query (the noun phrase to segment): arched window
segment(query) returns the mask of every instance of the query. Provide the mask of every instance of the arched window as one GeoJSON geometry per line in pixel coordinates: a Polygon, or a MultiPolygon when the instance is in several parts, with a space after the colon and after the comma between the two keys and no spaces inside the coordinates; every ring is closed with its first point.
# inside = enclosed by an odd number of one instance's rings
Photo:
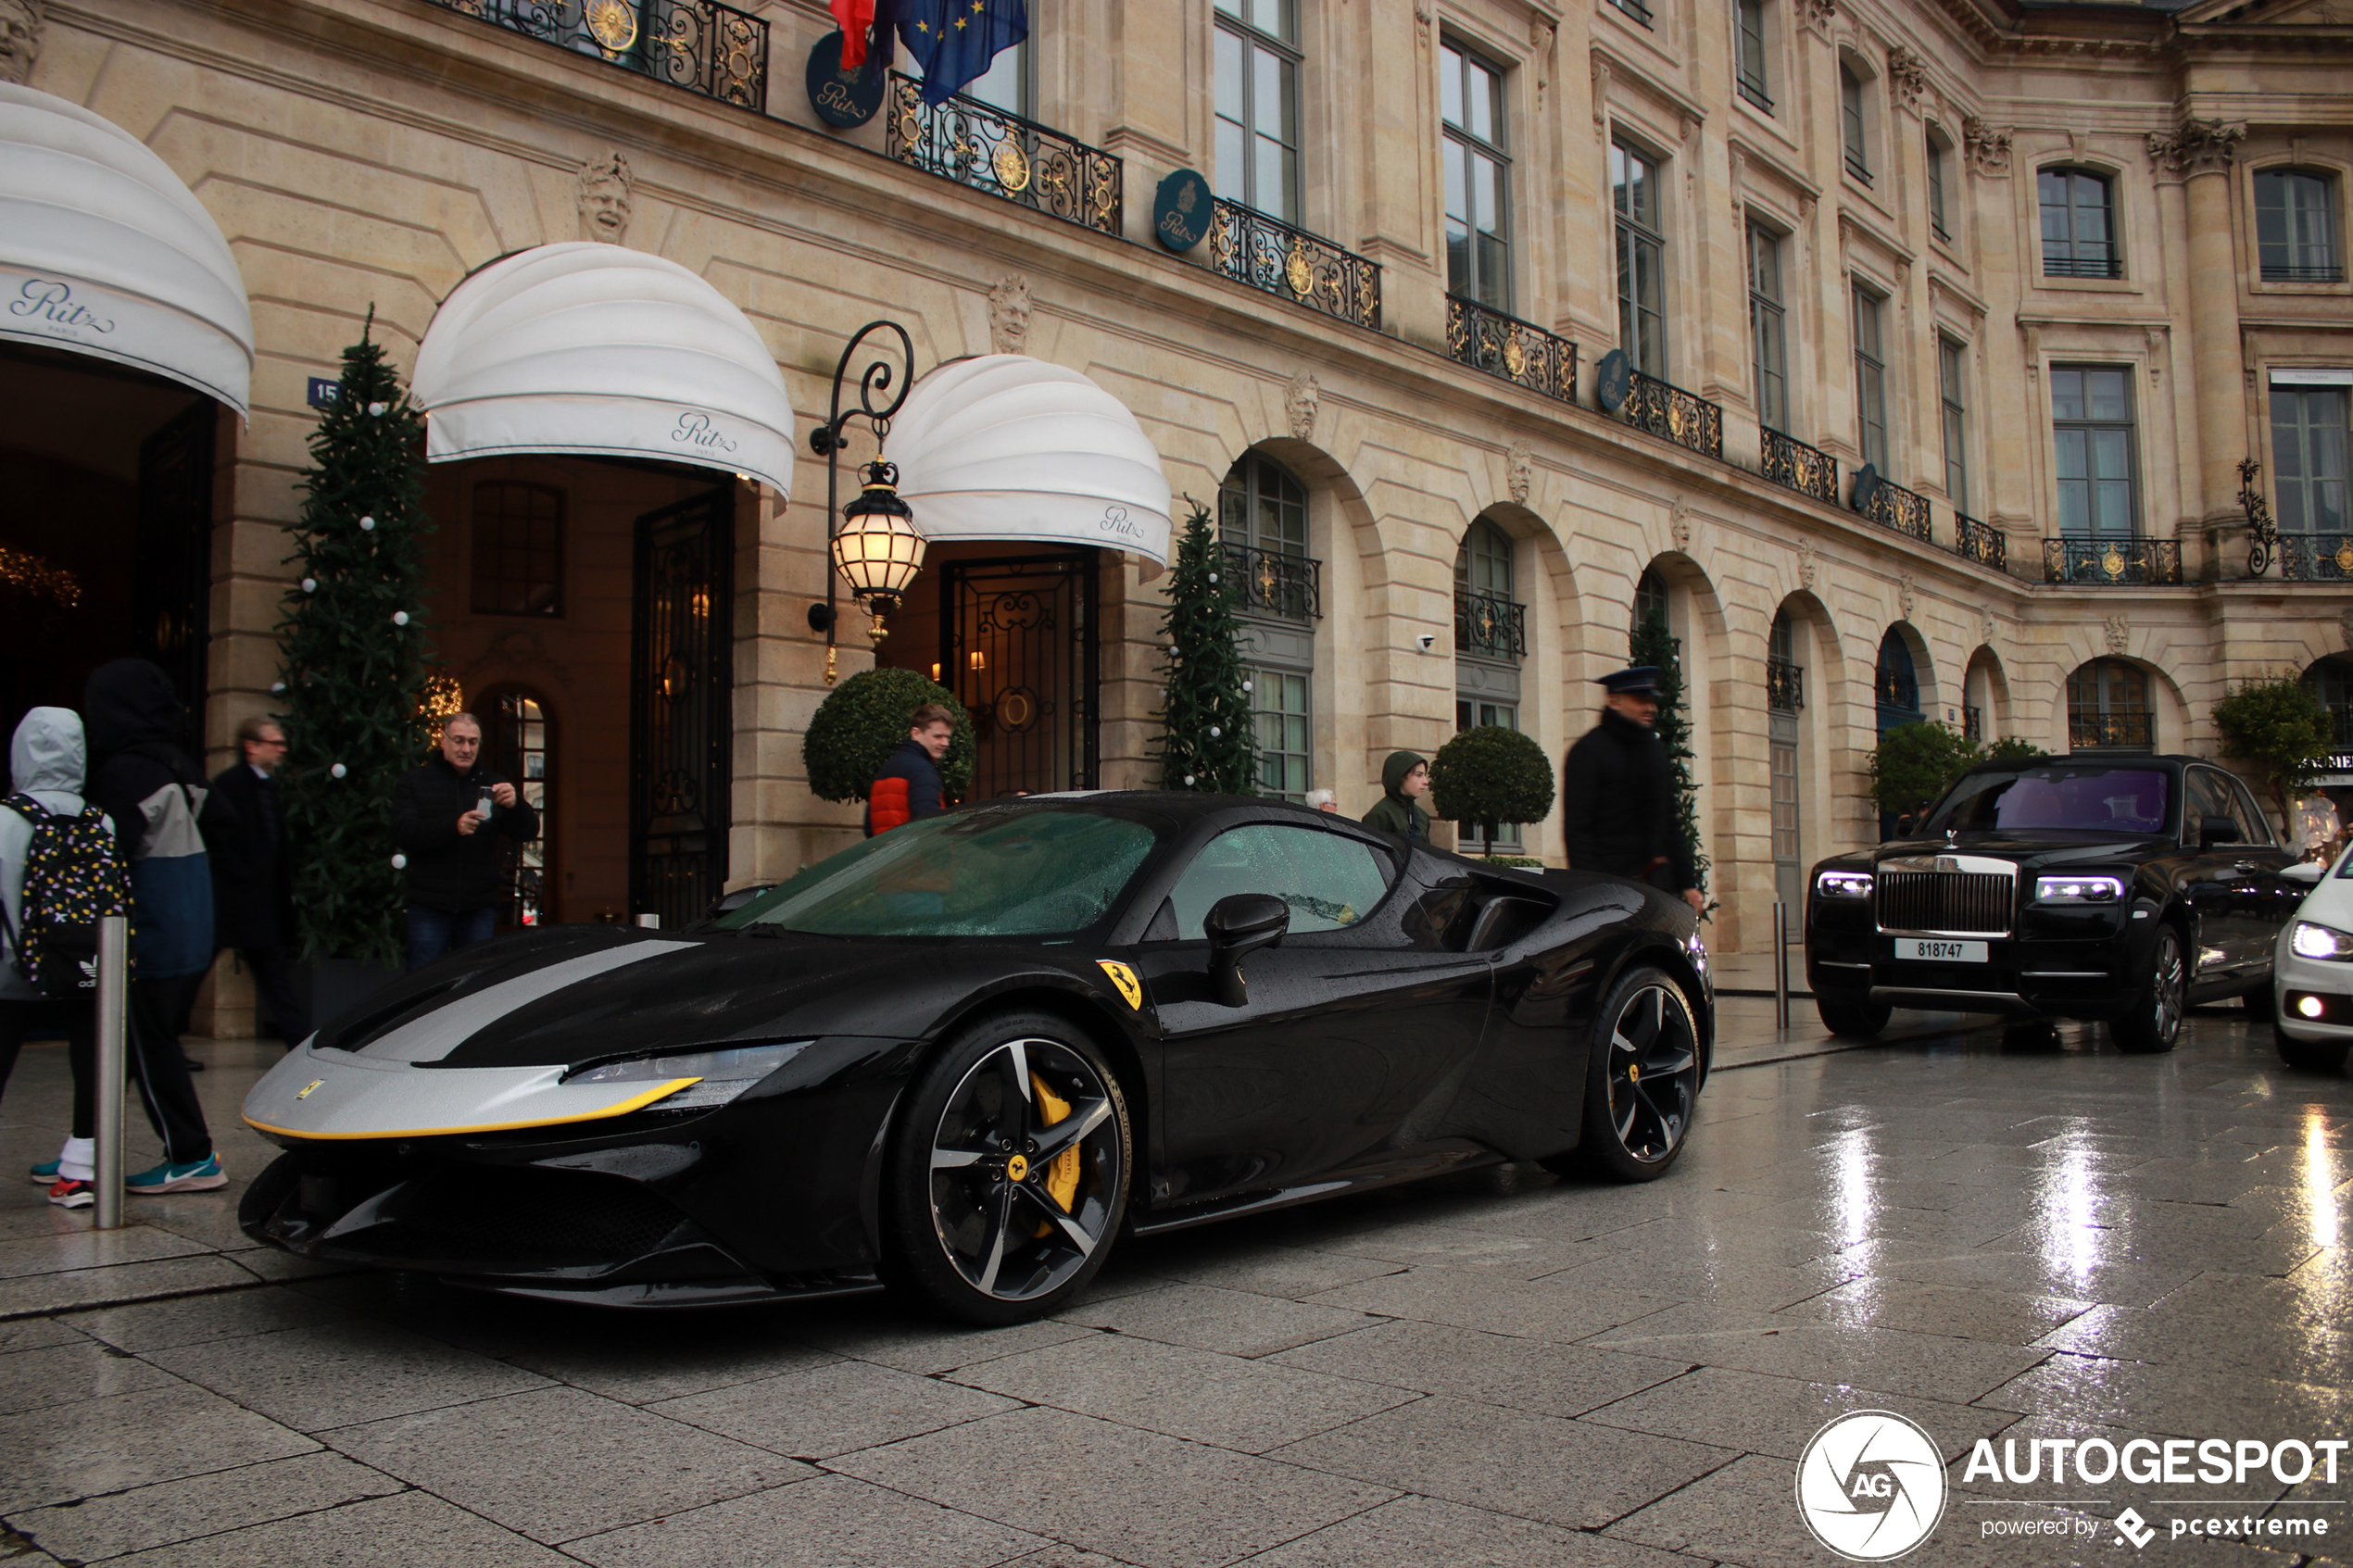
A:
{"type": "Polygon", "coordinates": [[[2099,659],[2079,667],[2068,680],[2070,750],[2117,749],[2155,750],[2157,740],[2146,672],[2120,659],[2099,659]]]}
{"type": "Polygon", "coordinates": [[[2258,255],[2263,282],[2340,282],[2345,277],[2336,228],[2334,176],[2325,171],[2276,167],[2258,171],[2255,176],[2258,255]]]}
{"type": "Polygon", "coordinates": [[[473,488],[471,605],[472,613],[554,618],[562,615],[561,578],[564,495],[551,487],[516,483],[483,483],[473,488]]]}
{"type": "Polygon", "coordinates": [[[1874,671],[1879,730],[1882,733],[1900,724],[1918,721],[1923,718],[1917,671],[1910,646],[1899,629],[1892,626],[1882,637],[1874,671]]]}
{"type": "Polygon", "coordinates": [[[538,835],[525,844],[503,838],[498,846],[503,880],[500,918],[501,927],[535,926],[552,920],[548,869],[552,862],[553,819],[551,812],[555,729],[538,695],[525,688],[506,685],[484,692],[472,709],[484,729],[484,759],[489,769],[514,783],[521,799],[539,814],[538,835]]]}
{"type": "Polygon", "coordinates": [[[1220,488],[1220,537],[1229,567],[1242,576],[1246,676],[1251,682],[1255,734],[1260,754],[1259,793],[1299,802],[1313,784],[1312,675],[1314,665],[1313,621],[1320,614],[1316,563],[1308,557],[1308,495],[1305,485],[1279,463],[1253,451],[1236,462],[1220,488]]]}
{"type": "Polygon", "coordinates": [[[1666,583],[1654,567],[1644,571],[1638,582],[1633,605],[1632,626],[1637,630],[1653,620],[1670,623],[1668,592],[1666,583]]]}
{"type": "Polygon", "coordinates": [[[2061,168],[2042,169],[2038,175],[2044,274],[2050,277],[2121,278],[2120,250],[2114,216],[2112,182],[2106,176],[2087,170],[2061,168]]]}

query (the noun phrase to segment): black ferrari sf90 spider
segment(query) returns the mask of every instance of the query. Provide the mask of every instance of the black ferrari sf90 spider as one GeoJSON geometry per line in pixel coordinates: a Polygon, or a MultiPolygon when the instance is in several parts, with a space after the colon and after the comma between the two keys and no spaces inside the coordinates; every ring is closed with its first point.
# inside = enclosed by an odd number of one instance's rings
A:
{"type": "Polygon", "coordinates": [[[305,1256],[426,1273],[481,1287],[618,1305],[686,1305],[837,1294],[892,1285],[958,1318],[998,1323],[1050,1312],[1086,1285],[1125,1225],[1142,1235],[1493,1161],[1532,1160],[1640,1181],[1665,1173],[1687,1137],[1712,1047],[1712,988],[1692,911],[1679,899],[1612,876],[1496,869],[1279,802],[1138,791],[1027,798],[938,815],[862,842],[707,924],[679,933],[559,927],[474,948],[412,974],[298,1047],[252,1090],[245,1117],[285,1150],[245,1195],[246,1233],[305,1256]]]}

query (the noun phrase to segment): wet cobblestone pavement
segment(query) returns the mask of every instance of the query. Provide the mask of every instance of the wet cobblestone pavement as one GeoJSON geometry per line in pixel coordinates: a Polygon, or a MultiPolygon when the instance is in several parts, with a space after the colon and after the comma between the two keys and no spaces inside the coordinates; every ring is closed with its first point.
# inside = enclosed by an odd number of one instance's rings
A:
{"type": "MultiPolygon", "coordinates": [[[[1521,1165],[1124,1248],[1087,1298],[1054,1321],[994,1332],[948,1330],[880,1301],[686,1316],[612,1316],[475,1297],[377,1275],[329,1275],[244,1244],[230,1193],[130,1200],[138,1226],[103,1236],[18,1179],[0,1203],[0,1563],[248,1564],[950,1565],[1604,1565],[1832,1564],[1798,1516],[1795,1461],[1826,1420],[1866,1407],[1910,1417],[1952,1462],[1943,1523],[1907,1562],[2016,1564],[2353,1561],[2353,1455],[2292,1483],[2263,1462],[2221,1485],[2197,1481],[2197,1440],[2334,1440],[2353,1425],[2353,1081],[2288,1073],[2236,1007],[2201,1010],[2174,1055],[2121,1057],[2098,1030],[2067,1027],[2044,1046],[1915,1016],[1892,1044],[1821,1055],[1818,1035],[1780,1041],[1737,999],[1728,1050],[1680,1169],[1644,1188],[1564,1182],[1521,1165]],[[2021,1469],[2049,1438],[2183,1459],[2173,1479],[2016,1482],[1965,1462],[1981,1436],[2021,1469]]],[[[12,1172],[53,1154],[63,1102],[62,1051],[30,1049],[0,1110],[0,1155],[12,1172]]],[[[276,1047],[219,1042],[201,1083],[218,1129],[276,1047]]],[[[251,1176],[266,1148],[240,1127],[221,1139],[233,1174],[251,1176]]]]}

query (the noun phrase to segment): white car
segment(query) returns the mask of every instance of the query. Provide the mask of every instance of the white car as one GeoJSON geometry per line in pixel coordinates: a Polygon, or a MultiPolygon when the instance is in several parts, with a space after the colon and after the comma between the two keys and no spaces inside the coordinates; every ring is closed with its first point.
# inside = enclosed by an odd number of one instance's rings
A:
{"type": "Polygon", "coordinates": [[[2273,967],[2274,1034],[2279,1055],[2291,1067],[2327,1072],[2342,1070],[2353,1041],[2353,847],[2332,865],[2305,862],[2287,868],[2281,875],[2314,884],[2277,937],[2273,967]]]}

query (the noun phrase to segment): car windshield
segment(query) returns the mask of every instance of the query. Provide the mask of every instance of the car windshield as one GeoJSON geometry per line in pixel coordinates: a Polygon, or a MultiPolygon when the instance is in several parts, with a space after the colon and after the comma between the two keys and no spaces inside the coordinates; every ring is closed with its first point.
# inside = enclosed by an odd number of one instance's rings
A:
{"type": "Polygon", "coordinates": [[[2171,776],[2160,769],[2061,764],[1971,774],[1958,784],[1922,828],[1928,834],[1982,832],[2084,832],[2143,834],[2163,832],[2170,818],[2171,776]]]}
{"type": "Polygon", "coordinates": [[[723,930],[771,925],[797,933],[848,936],[1030,936],[1083,931],[1105,916],[1159,840],[1155,829],[1138,820],[1094,811],[1032,809],[956,812],[902,825],[834,856],[716,922],[723,930]]]}

